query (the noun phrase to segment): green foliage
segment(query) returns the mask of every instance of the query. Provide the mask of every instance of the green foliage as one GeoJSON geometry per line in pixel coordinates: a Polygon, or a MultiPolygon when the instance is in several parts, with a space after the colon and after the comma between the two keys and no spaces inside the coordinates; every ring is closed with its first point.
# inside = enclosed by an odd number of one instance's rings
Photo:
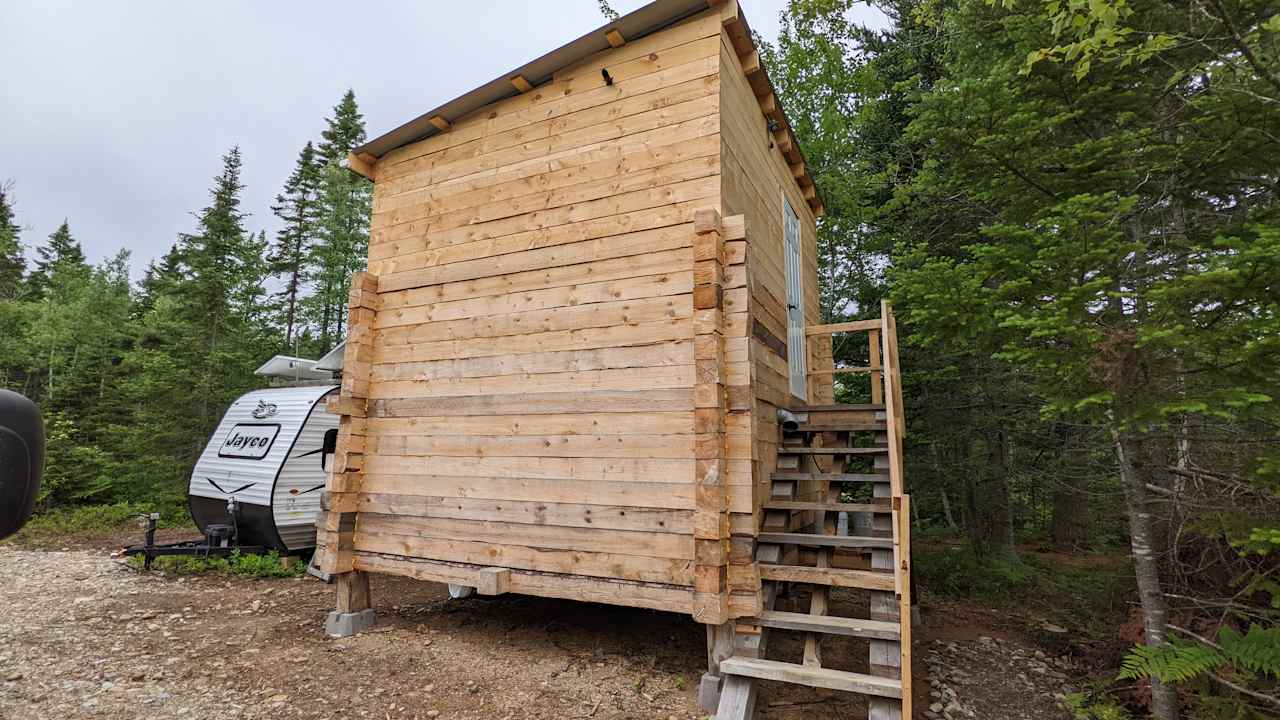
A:
{"type": "Polygon", "coordinates": [[[615,20],[619,17],[619,13],[613,9],[608,0],[597,0],[599,9],[602,15],[608,20],[615,20]]]}
{"type": "Polygon", "coordinates": [[[1228,665],[1240,672],[1264,678],[1280,679],[1280,627],[1264,628],[1258,625],[1251,625],[1247,634],[1242,635],[1229,626],[1221,627],[1217,644],[1178,640],[1155,646],[1140,645],[1133,648],[1123,661],[1120,676],[1125,679],[1156,678],[1169,683],[1184,683],[1228,665]]]}
{"type": "Polygon", "coordinates": [[[32,296],[39,298],[46,293],[55,274],[80,273],[87,272],[88,266],[81,246],[71,235],[68,222],[66,220],[50,235],[46,244],[38,247],[36,266],[27,279],[27,289],[32,296]]]}
{"type": "MultiPolygon", "coordinates": [[[[20,237],[21,229],[15,220],[12,196],[13,182],[0,180],[0,301],[16,298],[22,290],[25,261],[20,237]]],[[[4,326],[0,324],[0,330],[5,330],[4,326]]]]}
{"type": "Polygon", "coordinates": [[[309,266],[314,268],[308,278],[314,287],[314,293],[302,301],[303,310],[318,331],[321,350],[326,351],[338,342],[345,332],[345,310],[352,273],[364,269],[366,263],[371,203],[371,184],[365,179],[335,164],[331,164],[322,169],[320,192],[321,212],[317,230],[317,241],[311,249],[309,266]]]}
{"type": "Polygon", "coordinates": [[[918,551],[913,556],[913,569],[922,583],[929,591],[951,596],[1007,601],[1019,597],[1029,590],[1036,570],[1017,558],[984,558],[977,555],[972,548],[965,546],[952,546],[942,550],[918,551]]]}
{"type": "Polygon", "coordinates": [[[299,302],[304,294],[308,263],[321,211],[320,204],[321,167],[312,143],[308,142],[301,151],[294,170],[288,179],[272,210],[283,224],[267,258],[271,272],[282,281],[283,286],[278,293],[280,321],[285,331],[284,344],[286,352],[290,353],[299,319],[299,302]]]}
{"type": "Polygon", "coordinates": [[[1074,720],[1130,720],[1131,716],[1126,709],[1101,692],[1082,692],[1080,693],[1070,693],[1065,696],[1065,703],[1074,720]]]}
{"type": "Polygon", "coordinates": [[[1017,556],[981,556],[969,545],[940,545],[919,543],[913,549],[913,571],[920,587],[929,593],[980,602],[986,605],[1030,610],[1038,616],[1069,628],[1073,633],[1100,638],[1109,636],[1127,611],[1125,599],[1133,587],[1132,571],[1117,556],[1096,555],[1092,562],[1076,565],[1059,562],[1052,556],[1045,558],[1032,554],[1017,556]]]}
{"type": "Polygon", "coordinates": [[[171,527],[186,526],[189,522],[184,499],[174,497],[160,502],[121,502],[97,505],[80,505],[43,511],[33,517],[24,531],[50,531],[67,532],[117,530],[136,524],[140,516],[154,512],[161,513],[160,527],[171,527]]]}
{"type": "MultiPolygon", "coordinates": [[[[182,575],[218,574],[264,579],[300,577],[306,573],[306,564],[298,561],[285,566],[276,550],[261,555],[233,552],[226,557],[168,556],[156,558],[152,568],[182,575]]],[[[144,560],[138,556],[131,556],[128,562],[134,568],[141,569],[144,560]]]]}
{"type": "MultiPolygon", "coordinates": [[[[39,404],[47,422],[47,460],[38,511],[48,518],[57,509],[136,502],[169,504],[183,497],[191,468],[221,416],[236,397],[263,384],[252,372],[292,337],[304,339],[298,351],[316,355],[341,340],[350,274],[364,267],[370,207],[370,183],[339,168],[351,148],[364,140],[364,126],[352,92],[347,92],[334,110],[318,146],[307,144],[274,209],[285,225],[272,248],[263,231],[249,228],[251,215],[243,205],[242,156],[237,148],[229,149],[212,181],[208,204],[198,212],[191,232],[181,234],[166,255],[149,263],[139,287],[131,287],[127,251],[91,267],[65,221],[38,250],[37,266],[27,279],[9,182],[0,186],[0,385],[28,395],[39,404]],[[287,282],[281,296],[268,297],[268,278],[274,274],[287,282]]],[[[185,507],[164,518],[188,521],[185,507]]]]}

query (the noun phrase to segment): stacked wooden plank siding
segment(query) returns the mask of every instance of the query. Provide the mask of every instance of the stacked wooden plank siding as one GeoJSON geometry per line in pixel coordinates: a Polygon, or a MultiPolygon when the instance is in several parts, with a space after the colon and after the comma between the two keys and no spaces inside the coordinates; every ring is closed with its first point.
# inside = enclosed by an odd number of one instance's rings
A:
{"type": "MultiPolygon", "coordinates": [[[[546,57],[506,75],[494,100],[492,83],[356,150],[348,165],[375,182],[368,269],[354,278],[341,394],[331,407],[342,415],[337,454],[327,488],[317,557],[322,570],[337,575],[339,612],[369,608],[368,573],[383,573],[476,587],[482,594],[519,593],[687,613],[708,627],[709,676],[717,688],[735,659],[762,654],[774,594],[759,540],[770,516],[786,534],[830,530],[835,516],[812,505],[840,500],[828,481],[810,478],[794,482],[796,510],[776,509],[778,463],[795,463],[794,438],[780,430],[777,412],[832,404],[831,335],[809,336],[806,398],[790,390],[788,279],[800,283],[803,325],[819,326],[816,226],[823,205],[735,0],[659,0],[565,47],[591,47],[545,73],[546,57]],[[785,207],[791,208],[799,234],[800,267],[790,274],[783,245],[785,207]]],[[[892,597],[899,565],[893,557],[882,570],[892,597]]]]}

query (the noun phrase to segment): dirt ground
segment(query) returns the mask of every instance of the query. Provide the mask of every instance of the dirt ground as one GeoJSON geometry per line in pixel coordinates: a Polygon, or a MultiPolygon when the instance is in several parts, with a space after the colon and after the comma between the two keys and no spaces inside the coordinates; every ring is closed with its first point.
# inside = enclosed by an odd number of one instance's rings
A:
{"type": "MultiPolygon", "coordinates": [[[[696,706],[695,693],[705,660],[704,633],[688,616],[520,596],[450,600],[444,586],[375,575],[372,590],[379,622],[373,632],[334,641],[323,634],[323,618],[332,605],[333,589],[312,578],[270,580],[136,572],[108,556],[109,538],[56,549],[0,544],[0,719],[177,718],[376,718],[380,719],[475,718],[514,720],[586,718],[605,720],[708,717],[696,706]]],[[[1072,660],[1048,655],[1005,617],[961,605],[930,603],[926,593],[925,622],[915,635],[916,718],[1065,720],[1067,716],[1054,697],[1072,685],[1072,660]]],[[[761,720],[866,718],[862,699],[840,693],[764,684],[758,709],[761,720]]],[[[866,659],[866,646],[850,640],[823,647],[832,665],[856,670],[866,659]]],[[[802,640],[777,634],[770,657],[800,654],[802,640]]],[[[836,603],[858,603],[863,599],[845,594],[836,603]]]]}

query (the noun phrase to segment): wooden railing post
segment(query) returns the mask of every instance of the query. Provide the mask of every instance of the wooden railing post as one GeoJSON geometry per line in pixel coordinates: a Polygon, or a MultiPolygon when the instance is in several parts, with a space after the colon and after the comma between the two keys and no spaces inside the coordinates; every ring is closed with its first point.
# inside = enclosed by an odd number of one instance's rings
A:
{"type": "Polygon", "coordinates": [[[882,367],[880,347],[880,332],[872,329],[869,333],[869,366],[872,367],[870,388],[871,394],[871,401],[874,405],[883,403],[883,382],[884,374],[882,370],[874,369],[882,367]]]}

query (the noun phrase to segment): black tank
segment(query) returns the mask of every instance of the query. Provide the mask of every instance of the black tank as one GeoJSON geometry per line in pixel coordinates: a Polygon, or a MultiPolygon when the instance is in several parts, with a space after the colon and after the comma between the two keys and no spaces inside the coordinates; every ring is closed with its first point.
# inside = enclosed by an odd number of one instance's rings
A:
{"type": "Polygon", "coordinates": [[[39,488],[44,463],[45,447],[44,427],[39,410],[33,402],[18,393],[0,389],[0,539],[11,535],[23,526],[31,514],[39,488]]]}

